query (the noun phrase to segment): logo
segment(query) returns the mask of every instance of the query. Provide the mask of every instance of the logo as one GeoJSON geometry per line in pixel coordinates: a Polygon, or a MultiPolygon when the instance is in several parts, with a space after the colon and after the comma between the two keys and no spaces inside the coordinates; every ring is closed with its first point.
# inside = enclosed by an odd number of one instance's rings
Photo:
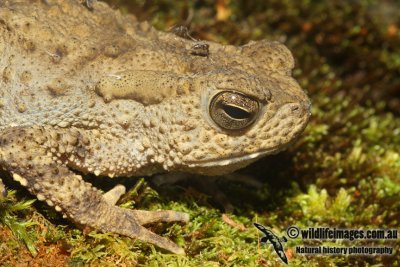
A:
{"type": "Polygon", "coordinates": [[[282,243],[287,241],[287,239],[284,235],[280,238],[274,233],[269,229],[260,224],[256,223],[253,223],[255,227],[261,231],[264,235],[264,236],[259,240],[260,244],[267,244],[268,240],[273,246],[275,251],[281,260],[286,264],[288,264],[288,260],[286,255],[284,251],[284,248],[282,243]]]}

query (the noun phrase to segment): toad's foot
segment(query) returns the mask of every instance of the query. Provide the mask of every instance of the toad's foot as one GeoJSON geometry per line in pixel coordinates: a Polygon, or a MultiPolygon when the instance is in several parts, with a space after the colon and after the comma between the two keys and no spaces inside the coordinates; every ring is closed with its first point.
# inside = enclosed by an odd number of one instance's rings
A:
{"type": "MultiPolygon", "coordinates": [[[[178,221],[188,223],[189,217],[187,214],[182,212],[168,211],[156,211],[134,210],[128,210],[132,212],[140,225],[143,225],[156,222],[173,222],[178,221]]],[[[104,194],[103,195],[104,200],[110,205],[115,205],[122,195],[125,194],[126,190],[125,186],[119,184],[115,186],[115,187],[104,194]]]]}
{"type": "Polygon", "coordinates": [[[121,197],[124,193],[125,195],[126,190],[125,186],[119,184],[114,187],[114,188],[103,194],[103,197],[107,203],[111,205],[115,205],[121,197]]]}
{"type": "Polygon", "coordinates": [[[36,195],[38,199],[46,201],[48,205],[54,206],[57,211],[61,212],[77,223],[106,232],[112,232],[138,239],[155,245],[177,254],[184,254],[184,250],[173,242],[146,229],[143,225],[155,222],[171,222],[175,221],[186,222],[190,219],[186,213],[171,211],[153,211],[131,210],[118,207],[114,205],[125,189],[119,185],[103,195],[99,190],[83,180],[81,176],[76,174],[69,169],[63,159],[67,159],[71,155],[61,154],[55,159],[50,147],[66,145],[65,141],[75,144],[66,150],[73,154],[75,149],[83,150],[81,139],[85,133],[83,131],[73,135],[68,132],[59,133],[54,130],[41,127],[24,128],[16,127],[0,132],[0,163],[4,168],[12,173],[15,180],[27,187],[29,191],[36,195]],[[58,143],[53,142],[56,136],[58,143]]]}

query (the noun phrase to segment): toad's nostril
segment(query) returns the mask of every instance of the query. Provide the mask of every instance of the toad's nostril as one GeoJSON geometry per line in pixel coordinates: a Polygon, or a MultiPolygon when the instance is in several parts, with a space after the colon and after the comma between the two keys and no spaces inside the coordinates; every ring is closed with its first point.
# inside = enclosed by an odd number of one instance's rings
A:
{"type": "Polygon", "coordinates": [[[312,104],[310,100],[306,100],[308,101],[303,102],[303,108],[309,113],[311,113],[311,110],[312,104]]]}
{"type": "Polygon", "coordinates": [[[292,112],[300,115],[301,114],[306,114],[310,115],[311,113],[311,102],[308,100],[300,103],[293,103],[292,107],[291,105],[291,110],[292,112]]]}

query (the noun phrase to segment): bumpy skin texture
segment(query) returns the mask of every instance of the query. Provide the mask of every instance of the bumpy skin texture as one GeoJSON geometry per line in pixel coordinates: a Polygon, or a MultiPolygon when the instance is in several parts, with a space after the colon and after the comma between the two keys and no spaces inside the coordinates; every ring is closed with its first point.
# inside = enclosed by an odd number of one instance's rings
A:
{"type": "Polygon", "coordinates": [[[172,171],[180,171],[211,175],[224,174],[245,166],[264,155],[278,152],[288,146],[304,129],[308,120],[310,104],[308,98],[291,76],[294,61],[289,51],[279,43],[266,41],[252,42],[242,47],[226,46],[209,42],[209,56],[201,56],[191,53],[195,42],[168,33],[158,32],[146,23],[138,23],[133,16],[124,16],[101,2],[94,2],[91,10],[74,0],[36,1],[0,1],[0,165],[41,200],[45,200],[77,223],[133,237],[151,243],[175,253],[184,253],[183,249],[146,229],[141,225],[159,221],[188,221],[187,214],[171,211],[153,212],[123,209],[114,205],[125,188],[118,187],[104,195],[73,171],[110,176],[137,176],[172,171]],[[210,116],[210,100],[221,91],[234,91],[258,101],[260,107],[255,122],[245,129],[231,131],[220,127],[210,116]]]}

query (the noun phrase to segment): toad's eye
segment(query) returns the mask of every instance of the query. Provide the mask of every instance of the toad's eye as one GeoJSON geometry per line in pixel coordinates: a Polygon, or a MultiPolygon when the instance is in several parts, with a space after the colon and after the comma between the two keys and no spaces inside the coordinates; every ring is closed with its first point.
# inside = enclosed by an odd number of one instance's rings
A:
{"type": "Polygon", "coordinates": [[[209,112],[211,117],[216,124],[222,128],[228,130],[241,130],[247,127],[253,123],[257,117],[259,110],[259,103],[255,99],[236,92],[229,91],[225,91],[219,93],[212,98],[210,105],[209,112]]]}

